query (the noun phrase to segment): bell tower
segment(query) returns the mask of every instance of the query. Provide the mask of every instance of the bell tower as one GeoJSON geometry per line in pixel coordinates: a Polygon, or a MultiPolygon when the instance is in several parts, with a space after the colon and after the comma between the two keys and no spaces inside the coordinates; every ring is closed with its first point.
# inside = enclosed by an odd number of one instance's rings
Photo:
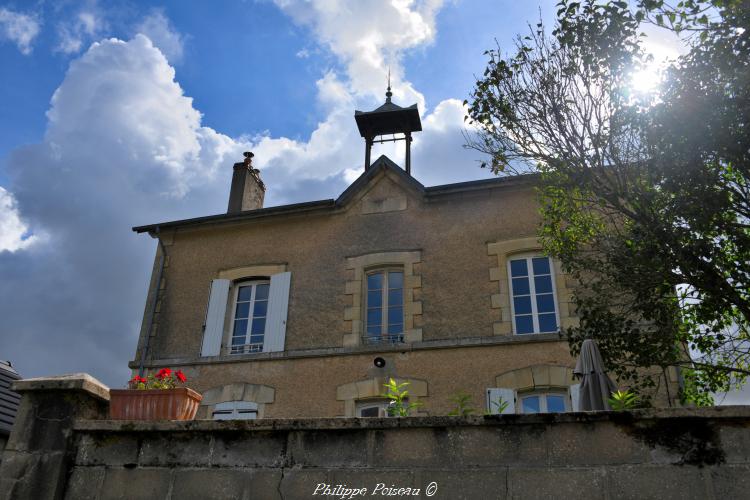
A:
{"type": "Polygon", "coordinates": [[[371,151],[373,143],[379,143],[405,141],[405,171],[411,176],[411,156],[410,147],[412,140],[412,132],[422,131],[420,116],[416,104],[406,107],[400,107],[391,101],[390,75],[384,104],[372,111],[367,112],[355,111],[355,118],[360,134],[365,140],[365,170],[369,169],[371,162],[371,151]],[[383,137],[388,135],[392,137],[383,137]]]}

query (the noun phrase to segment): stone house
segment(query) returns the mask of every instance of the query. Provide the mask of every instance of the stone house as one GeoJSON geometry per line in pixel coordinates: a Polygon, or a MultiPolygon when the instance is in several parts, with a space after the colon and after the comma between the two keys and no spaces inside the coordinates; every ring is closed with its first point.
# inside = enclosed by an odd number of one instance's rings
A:
{"type": "Polygon", "coordinates": [[[390,377],[409,382],[410,401],[421,403],[420,414],[445,415],[456,405],[450,399],[460,392],[469,393],[478,412],[498,410],[493,402],[506,401],[505,413],[570,411],[577,393],[567,342],[559,337],[558,329],[575,323],[570,286],[558,262],[543,255],[536,233],[539,220],[533,175],[426,187],[410,174],[411,133],[422,129],[416,105],[403,109],[390,101],[390,90],[384,105],[374,111],[354,114],[366,145],[366,171],[336,199],[264,208],[265,187],[247,152],[245,161],[234,165],[228,213],[137,227],[133,229],[159,239],[140,340],[131,369],[146,371],[166,366],[182,369],[204,397],[198,418],[324,417],[385,415],[384,382],[390,377]],[[384,156],[370,163],[371,145],[388,134],[397,134],[406,141],[405,170],[384,156]]]}

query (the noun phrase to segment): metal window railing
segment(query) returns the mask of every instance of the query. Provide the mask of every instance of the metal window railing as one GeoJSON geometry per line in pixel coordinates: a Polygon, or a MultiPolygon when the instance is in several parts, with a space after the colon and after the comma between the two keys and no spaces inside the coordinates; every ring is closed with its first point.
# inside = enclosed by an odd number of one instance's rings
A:
{"type": "Polygon", "coordinates": [[[263,351],[263,343],[251,343],[247,344],[233,345],[227,347],[228,354],[238,354],[257,353],[263,351]]]}
{"type": "Polygon", "coordinates": [[[399,333],[397,334],[381,334],[363,335],[362,338],[363,344],[369,345],[388,344],[395,344],[404,343],[404,333],[399,333]]]}

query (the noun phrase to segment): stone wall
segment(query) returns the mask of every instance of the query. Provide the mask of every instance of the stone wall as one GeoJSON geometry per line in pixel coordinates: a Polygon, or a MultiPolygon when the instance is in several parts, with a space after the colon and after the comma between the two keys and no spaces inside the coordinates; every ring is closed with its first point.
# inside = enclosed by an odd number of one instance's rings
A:
{"type": "Polygon", "coordinates": [[[0,466],[0,499],[161,499],[223,499],[368,498],[372,497],[468,499],[491,498],[654,498],[705,499],[746,498],[750,487],[750,407],[734,407],[537,415],[511,415],[487,417],[416,417],[396,419],[263,419],[255,421],[127,422],[106,420],[107,390],[88,376],[21,381],[16,388],[23,394],[21,410],[0,466]]]}

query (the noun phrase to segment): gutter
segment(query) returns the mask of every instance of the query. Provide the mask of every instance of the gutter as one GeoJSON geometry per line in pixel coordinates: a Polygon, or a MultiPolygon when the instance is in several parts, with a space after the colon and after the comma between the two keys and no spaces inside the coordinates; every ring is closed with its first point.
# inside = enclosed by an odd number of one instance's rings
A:
{"type": "Polygon", "coordinates": [[[146,336],[144,344],[142,348],[139,363],[139,376],[144,377],[144,367],[148,353],[150,344],[151,333],[153,326],[157,303],[159,296],[159,292],[162,280],[166,257],[166,249],[160,237],[159,236],[160,228],[157,224],[154,231],[161,253],[158,275],[147,327],[146,331],[146,336]]]}

